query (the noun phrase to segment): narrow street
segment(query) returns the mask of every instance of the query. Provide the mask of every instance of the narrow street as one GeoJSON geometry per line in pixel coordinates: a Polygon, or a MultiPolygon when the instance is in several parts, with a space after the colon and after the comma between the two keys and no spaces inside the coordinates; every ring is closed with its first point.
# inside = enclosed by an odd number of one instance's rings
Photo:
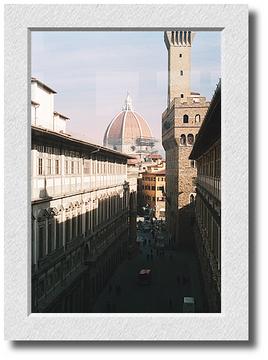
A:
{"type": "Polygon", "coordinates": [[[195,312],[205,312],[205,301],[203,297],[198,264],[195,254],[189,251],[177,251],[167,249],[165,245],[167,239],[164,232],[159,231],[156,242],[153,238],[152,229],[153,225],[148,223],[139,226],[137,239],[139,239],[139,254],[133,258],[124,261],[113,275],[107,285],[99,296],[96,302],[92,312],[99,313],[107,312],[128,313],[144,313],[148,312],[155,313],[182,312],[183,301],[183,297],[189,296],[195,298],[195,312]],[[152,280],[150,284],[140,284],[138,280],[138,274],[141,269],[151,269],[152,273],[152,280]],[[162,243],[159,243],[159,238],[161,238],[162,243]]]}

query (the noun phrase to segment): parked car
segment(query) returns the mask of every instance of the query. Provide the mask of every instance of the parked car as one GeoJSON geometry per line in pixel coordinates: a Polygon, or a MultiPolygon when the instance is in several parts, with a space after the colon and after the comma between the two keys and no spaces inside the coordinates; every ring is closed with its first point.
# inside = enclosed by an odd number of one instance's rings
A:
{"type": "Polygon", "coordinates": [[[195,311],[195,301],[194,297],[184,297],[183,300],[183,313],[194,313],[195,311]]]}
{"type": "Polygon", "coordinates": [[[138,273],[138,283],[141,285],[149,285],[151,283],[152,277],[152,273],[151,269],[141,269],[138,273]]]}

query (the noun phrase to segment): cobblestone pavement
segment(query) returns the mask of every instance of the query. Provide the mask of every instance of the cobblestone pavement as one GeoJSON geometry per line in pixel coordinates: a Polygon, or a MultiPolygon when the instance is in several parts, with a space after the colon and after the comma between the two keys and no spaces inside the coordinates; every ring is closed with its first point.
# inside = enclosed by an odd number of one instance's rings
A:
{"type": "Polygon", "coordinates": [[[99,296],[93,309],[95,313],[111,312],[124,313],[161,313],[182,312],[183,297],[187,296],[191,296],[195,298],[196,308],[196,312],[204,312],[205,306],[200,278],[198,262],[195,255],[189,251],[179,251],[165,249],[161,256],[157,250],[152,235],[150,231],[145,232],[141,230],[138,235],[145,241],[140,242],[140,253],[130,260],[126,260],[121,264],[113,275],[105,288],[99,296]],[[143,268],[148,268],[152,269],[152,282],[148,285],[142,285],[138,283],[137,278],[138,271],[143,268]]]}

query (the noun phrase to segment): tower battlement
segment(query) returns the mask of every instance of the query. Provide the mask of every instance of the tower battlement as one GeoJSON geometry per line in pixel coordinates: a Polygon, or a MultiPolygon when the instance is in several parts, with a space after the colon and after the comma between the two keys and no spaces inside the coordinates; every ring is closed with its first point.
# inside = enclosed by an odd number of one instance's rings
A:
{"type": "Polygon", "coordinates": [[[181,46],[179,47],[187,46],[191,46],[195,35],[194,32],[188,31],[168,31],[164,33],[164,40],[167,48],[169,51],[170,46],[181,46]]]}
{"type": "Polygon", "coordinates": [[[191,31],[168,31],[164,33],[164,39],[166,46],[168,50],[168,99],[167,106],[169,107],[174,99],[178,97],[184,100],[191,96],[190,84],[191,62],[191,48],[194,35],[191,31]]]}

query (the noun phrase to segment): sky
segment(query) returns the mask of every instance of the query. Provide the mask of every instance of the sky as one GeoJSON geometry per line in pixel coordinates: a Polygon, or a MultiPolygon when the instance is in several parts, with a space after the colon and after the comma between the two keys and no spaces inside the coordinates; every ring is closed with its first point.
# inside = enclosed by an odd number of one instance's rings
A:
{"type": "MultiPolygon", "coordinates": [[[[31,47],[31,69],[32,75],[45,83],[58,93],[55,96],[55,110],[71,118],[67,125],[67,132],[95,143],[102,144],[104,134],[108,125],[115,115],[121,110],[128,91],[132,98],[134,110],[141,114],[149,124],[154,137],[158,139],[161,148],[161,116],[166,107],[167,101],[168,59],[163,32],[119,31],[33,31],[31,47]]],[[[192,56],[191,89],[199,92],[210,100],[216,88],[220,75],[220,32],[197,32],[192,45],[192,56]]]]}

